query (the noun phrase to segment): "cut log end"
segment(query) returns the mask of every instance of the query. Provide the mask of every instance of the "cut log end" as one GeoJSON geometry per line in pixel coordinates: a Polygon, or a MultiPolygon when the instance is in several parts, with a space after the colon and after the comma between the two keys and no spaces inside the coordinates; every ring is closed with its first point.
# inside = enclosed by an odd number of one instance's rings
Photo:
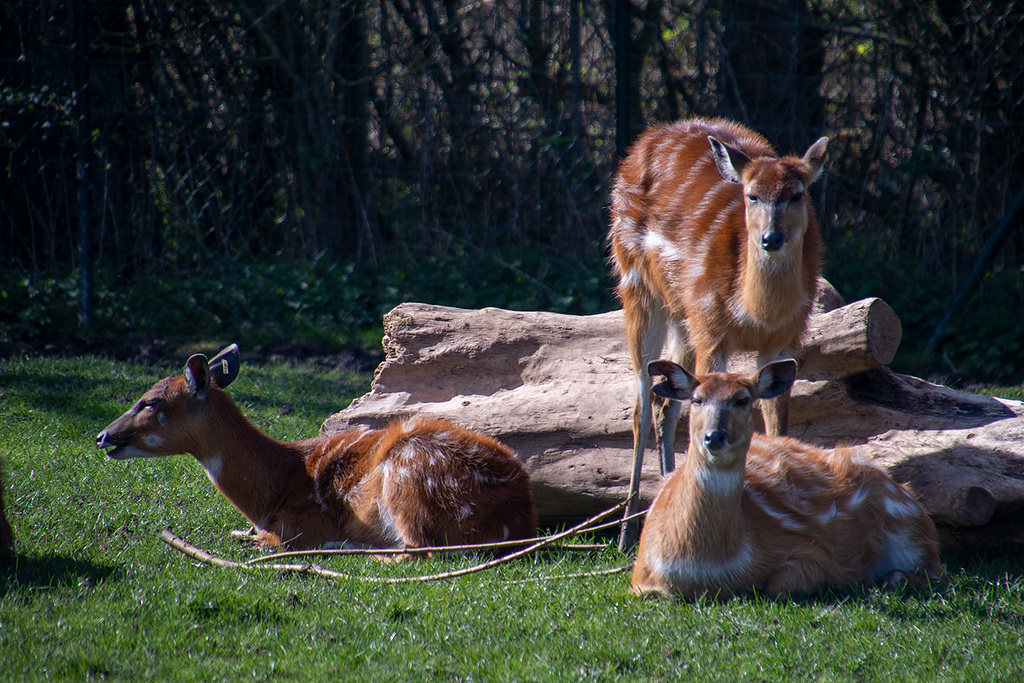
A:
{"type": "Polygon", "coordinates": [[[899,318],[890,306],[880,299],[870,299],[866,330],[868,352],[875,361],[882,367],[892,362],[899,347],[902,335],[902,326],[899,318]]]}
{"type": "Polygon", "coordinates": [[[936,523],[959,527],[976,527],[984,525],[990,522],[996,510],[997,503],[995,497],[985,488],[978,486],[965,486],[952,492],[945,505],[933,505],[929,511],[936,523]]]}
{"type": "Polygon", "coordinates": [[[854,375],[889,364],[896,355],[902,335],[902,328],[898,316],[884,301],[876,298],[869,298],[811,317],[804,339],[800,371],[800,376],[807,379],[835,379],[854,375]]]}

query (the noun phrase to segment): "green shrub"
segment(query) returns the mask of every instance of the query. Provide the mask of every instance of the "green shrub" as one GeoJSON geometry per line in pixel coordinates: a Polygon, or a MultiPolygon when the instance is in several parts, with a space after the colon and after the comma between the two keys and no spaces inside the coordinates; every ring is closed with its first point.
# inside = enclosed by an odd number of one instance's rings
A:
{"type": "Polygon", "coordinates": [[[29,276],[0,272],[0,353],[11,353],[23,346],[37,347],[83,339],[97,345],[157,339],[180,342],[214,338],[237,340],[248,348],[299,347],[316,351],[347,346],[379,348],[381,318],[398,303],[415,301],[471,308],[491,306],[521,310],[547,310],[580,314],[600,312],[614,307],[608,270],[599,253],[589,260],[566,260],[553,253],[501,254],[456,246],[447,254],[396,252],[377,264],[362,262],[335,263],[323,258],[308,263],[262,262],[231,262],[214,273],[168,268],[139,271],[128,278],[100,269],[94,275],[93,323],[85,333],[78,330],[78,274],[29,276]]]}
{"type": "MultiPolygon", "coordinates": [[[[398,303],[414,301],[470,308],[490,306],[520,310],[542,310],[589,315],[618,307],[603,244],[596,240],[585,257],[570,258],[550,250],[484,250],[458,242],[424,253],[402,250],[390,252],[378,262],[334,263],[325,258],[305,263],[235,261],[213,273],[171,267],[141,271],[127,277],[100,269],[95,274],[93,323],[85,334],[78,329],[78,274],[27,275],[0,271],[0,354],[84,340],[99,348],[106,344],[160,340],[184,342],[213,338],[238,341],[248,348],[289,348],[316,351],[350,347],[379,351],[382,316],[398,303]]],[[[893,366],[897,371],[947,380],[1017,384],[1024,382],[1024,344],[1020,334],[1019,311],[1024,309],[1024,279],[1009,270],[987,275],[977,295],[952,322],[940,353],[925,358],[922,351],[952,296],[948,282],[916,272],[914,264],[874,263],[867,253],[852,253],[849,258],[826,260],[825,273],[848,301],[876,295],[891,305],[902,320],[903,338],[893,366]]]]}

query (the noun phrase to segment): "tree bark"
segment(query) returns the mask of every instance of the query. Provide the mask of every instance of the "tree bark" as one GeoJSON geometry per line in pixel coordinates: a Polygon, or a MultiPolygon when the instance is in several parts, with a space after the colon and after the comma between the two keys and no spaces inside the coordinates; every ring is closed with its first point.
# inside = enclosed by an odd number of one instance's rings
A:
{"type": "MultiPolygon", "coordinates": [[[[547,523],[577,520],[622,500],[626,495],[632,451],[632,411],[636,387],[628,358],[621,311],[589,316],[573,316],[542,312],[517,312],[491,308],[468,310],[412,303],[397,306],[385,316],[385,361],[378,367],[370,392],[327,420],[322,431],[332,434],[357,425],[377,426],[403,415],[420,414],[443,417],[499,438],[517,451],[531,474],[539,517],[547,523]]],[[[1021,403],[955,391],[888,370],[901,336],[898,318],[881,299],[867,299],[842,306],[827,286],[809,326],[791,402],[790,436],[820,445],[852,444],[914,490],[938,523],[973,532],[959,537],[973,543],[986,538],[982,528],[1024,509],[1024,408],[1021,403]]],[[[645,504],[651,500],[660,482],[656,457],[646,457],[641,492],[645,504]]],[[[752,372],[753,356],[731,360],[730,369],[752,372]]],[[[999,532],[1000,539],[1024,543],[1024,533],[999,532]]],[[[687,420],[680,420],[678,443],[687,443],[687,420]]]]}

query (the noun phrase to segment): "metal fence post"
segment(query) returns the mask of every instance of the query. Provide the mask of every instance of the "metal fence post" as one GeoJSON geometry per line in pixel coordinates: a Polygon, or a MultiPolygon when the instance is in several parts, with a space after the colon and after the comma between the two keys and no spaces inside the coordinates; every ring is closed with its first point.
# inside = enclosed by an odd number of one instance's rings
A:
{"type": "Polygon", "coordinates": [[[74,0],[74,26],[75,42],[73,51],[75,86],[74,108],[77,150],[77,191],[79,206],[79,244],[80,266],[79,317],[81,330],[89,329],[92,317],[91,209],[90,166],[92,145],[91,140],[89,100],[89,80],[88,17],[86,9],[86,0],[74,0]]]}
{"type": "Polygon", "coordinates": [[[614,0],[614,10],[612,16],[612,31],[615,54],[616,150],[617,158],[623,158],[631,141],[632,128],[631,113],[631,97],[630,30],[631,0],[614,0]]]}

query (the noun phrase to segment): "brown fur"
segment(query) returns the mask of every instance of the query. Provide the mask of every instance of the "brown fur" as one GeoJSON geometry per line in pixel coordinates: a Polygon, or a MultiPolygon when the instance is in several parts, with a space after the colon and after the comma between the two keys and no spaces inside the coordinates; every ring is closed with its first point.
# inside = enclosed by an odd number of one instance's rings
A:
{"type": "Polygon", "coordinates": [[[652,506],[643,529],[631,583],[635,592],[669,594],[692,598],[704,595],[724,597],[756,590],[774,596],[810,592],[830,584],[864,584],[892,581],[893,575],[942,579],[935,525],[918,502],[878,467],[857,458],[854,451],[821,449],[789,438],[754,434],[751,407],[781,363],[775,363],[751,378],[718,372],[695,380],[680,368],[670,370],[668,384],[678,388],[677,399],[693,394],[690,411],[690,445],[684,464],[666,482],[652,506]],[[709,432],[724,431],[724,443],[718,448],[708,447],[709,432]]]}
{"type": "Polygon", "coordinates": [[[512,451],[496,440],[436,419],[401,420],[382,430],[357,430],[295,442],[279,442],[257,430],[242,414],[224,391],[204,378],[205,357],[201,366],[190,360],[185,375],[161,380],[98,436],[98,446],[112,449],[111,458],[160,457],[189,452],[202,464],[219,491],[257,528],[256,542],[261,545],[286,545],[295,549],[320,547],[327,543],[344,541],[378,547],[417,547],[463,543],[478,543],[533,537],[536,523],[528,474],[512,451]]]}
{"type": "MultiPolygon", "coordinates": [[[[668,344],[668,357],[699,374],[725,370],[728,357],[735,352],[757,351],[759,365],[791,354],[798,346],[814,301],[820,265],[821,242],[816,216],[806,193],[824,164],[826,139],[819,140],[803,158],[778,156],[764,137],[729,121],[696,119],[652,127],[639,138],[620,165],[613,186],[609,239],[633,367],[638,380],[638,396],[634,414],[634,460],[641,460],[653,414],[646,367],[668,344]],[[709,136],[723,144],[739,175],[731,182],[720,169],[709,136]],[[761,243],[769,232],[782,242],[782,247],[770,252],[761,243]]],[[[664,474],[671,469],[673,438],[679,409],[671,407],[657,418],[664,474]]],[[[788,393],[763,406],[768,434],[785,434],[788,424],[788,393]]]]}

